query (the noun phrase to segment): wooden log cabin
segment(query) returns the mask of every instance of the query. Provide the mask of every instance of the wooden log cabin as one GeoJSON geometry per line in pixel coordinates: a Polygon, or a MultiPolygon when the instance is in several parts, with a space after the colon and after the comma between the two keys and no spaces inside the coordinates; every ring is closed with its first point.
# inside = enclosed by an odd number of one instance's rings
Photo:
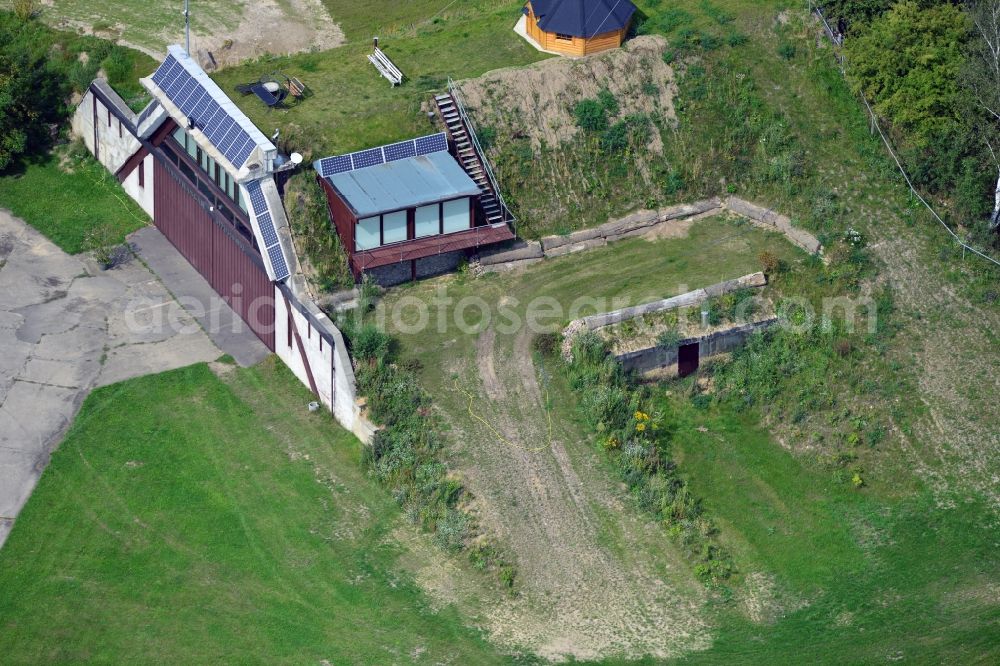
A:
{"type": "Polygon", "coordinates": [[[526,17],[525,32],[543,50],[569,56],[580,57],[616,48],[622,44],[629,30],[636,8],[629,0],[529,0],[523,9],[526,17]]]}

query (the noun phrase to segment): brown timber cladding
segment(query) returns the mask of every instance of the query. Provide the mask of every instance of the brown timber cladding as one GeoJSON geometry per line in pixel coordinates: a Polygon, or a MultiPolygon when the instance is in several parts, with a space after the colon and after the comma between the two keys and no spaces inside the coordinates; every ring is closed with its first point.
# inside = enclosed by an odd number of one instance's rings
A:
{"type": "Polygon", "coordinates": [[[198,202],[198,195],[177,179],[160,160],[154,160],[154,224],[240,316],[272,352],[275,348],[274,333],[275,326],[274,287],[264,269],[259,256],[240,239],[236,231],[225,228],[223,223],[214,221],[211,214],[198,202]]]}
{"type": "Polygon", "coordinates": [[[529,36],[533,39],[544,49],[572,56],[582,56],[596,53],[616,48],[621,45],[625,35],[626,29],[612,31],[599,34],[589,38],[573,37],[569,39],[559,39],[557,34],[545,32],[538,27],[536,17],[530,4],[526,22],[526,29],[529,36]]]}

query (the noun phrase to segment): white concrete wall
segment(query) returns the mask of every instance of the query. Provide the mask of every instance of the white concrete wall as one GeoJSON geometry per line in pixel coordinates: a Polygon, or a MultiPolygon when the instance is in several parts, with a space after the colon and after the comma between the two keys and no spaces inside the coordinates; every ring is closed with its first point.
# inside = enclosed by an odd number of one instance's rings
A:
{"type": "Polygon", "coordinates": [[[142,163],[131,172],[122,183],[124,191],[140,205],[151,219],[154,214],[154,196],[153,163],[154,159],[152,155],[146,155],[142,163]],[[139,169],[144,169],[144,183],[142,187],[139,186],[139,169]]]}
{"type": "Polygon", "coordinates": [[[94,113],[94,105],[97,104],[97,147],[96,154],[100,162],[113,174],[117,173],[127,160],[138,151],[141,145],[138,139],[112,114],[108,123],[109,112],[107,107],[89,90],[75,112],[71,122],[73,133],[82,139],[91,153],[95,153],[94,113]]]}
{"type": "Polygon", "coordinates": [[[359,405],[353,368],[344,337],[322,311],[309,300],[299,301],[325,331],[325,338],[296,307],[296,289],[291,290],[287,306],[281,290],[275,287],[275,352],[305,386],[309,387],[309,379],[303,358],[293,333],[290,346],[288,332],[289,310],[300,337],[303,349],[316,386],[319,401],[330,411],[338,422],[365,443],[370,442],[376,428],[362,413],[359,405]]]}
{"type": "MultiPolygon", "coordinates": [[[[366,443],[370,442],[376,428],[361,412],[358,402],[354,371],[343,336],[325,314],[313,303],[304,286],[304,280],[297,271],[286,283],[290,291],[288,307],[282,291],[275,284],[274,297],[276,315],[275,346],[277,355],[306,387],[310,386],[305,362],[293,335],[290,346],[288,336],[288,317],[290,312],[301,339],[303,349],[315,382],[319,402],[329,409],[340,424],[366,443]],[[296,306],[297,301],[326,331],[326,341],[296,306]]],[[[114,175],[140,148],[142,143],[123,126],[119,138],[118,119],[112,115],[110,127],[107,121],[107,108],[89,90],[72,117],[72,131],[81,138],[90,151],[94,153],[94,104],[97,104],[98,157],[100,162],[114,175]]],[[[153,218],[153,156],[147,155],[141,164],[128,175],[123,183],[124,190],[153,218]],[[145,169],[143,187],[139,188],[138,177],[139,168],[145,169]]],[[[280,232],[287,234],[287,221],[275,220],[280,232]]],[[[289,265],[297,267],[293,250],[290,257],[283,243],[289,265]]],[[[279,197],[273,205],[272,212],[283,211],[279,197]]]]}
{"type": "Polygon", "coordinates": [[[300,337],[318,393],[317,399],[328,408],[333,410],[335,393],[333,376],[334,350],[330,344],[324,341],[319,331],[313,329],[306,317],[299,312],[290,301],[287,308],[285,298],[280,290],[275,286],[275,352],[279,357],[305,385],[309,387],[309,379],[303,359],[294,335],[289,336],[289,312],[300,337]]]}

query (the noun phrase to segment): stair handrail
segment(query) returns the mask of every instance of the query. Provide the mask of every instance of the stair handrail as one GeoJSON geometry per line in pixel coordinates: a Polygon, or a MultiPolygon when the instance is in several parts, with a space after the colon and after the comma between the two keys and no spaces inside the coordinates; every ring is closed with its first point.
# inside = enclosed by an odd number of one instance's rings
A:
{"type": "Polygon", "coordinates": [[[447,82],[449,92],[454,100],[456,108],[467,129],[475,149],[485,170],[501,208],[504,222],[509,222],[512,226],[516,237],[516,217],[512,215],[504,199],[497,180],[483,149],[480,144],[473,124],[466,111],[456,84],[450,76],[447,82]]]}

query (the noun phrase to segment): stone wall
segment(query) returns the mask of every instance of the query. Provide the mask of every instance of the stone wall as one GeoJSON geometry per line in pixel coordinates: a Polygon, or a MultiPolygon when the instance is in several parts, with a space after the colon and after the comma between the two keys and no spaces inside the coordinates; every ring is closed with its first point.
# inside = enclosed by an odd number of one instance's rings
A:
{"type": "Polygon", "coordinates": [[[653,210],[641,210],[619,219],[613,220],[594,228],[580,230],[566,235],[556,235],[544,237],[538,241],[518,241],[482,251],[478,258],[479,271],[496,272],[513,270],[550,258],[601,247],[619,240],[658,232],[679,221],[712,216],[728,211],[747,218],[754,224],[781,232],[792,243],[810,253],[820,253],[822,248],[818,240],[805,230],[792,226],[790,219],[771,210],[734,197],[728,197],[725,201],[715,198],[653,210]]]}

